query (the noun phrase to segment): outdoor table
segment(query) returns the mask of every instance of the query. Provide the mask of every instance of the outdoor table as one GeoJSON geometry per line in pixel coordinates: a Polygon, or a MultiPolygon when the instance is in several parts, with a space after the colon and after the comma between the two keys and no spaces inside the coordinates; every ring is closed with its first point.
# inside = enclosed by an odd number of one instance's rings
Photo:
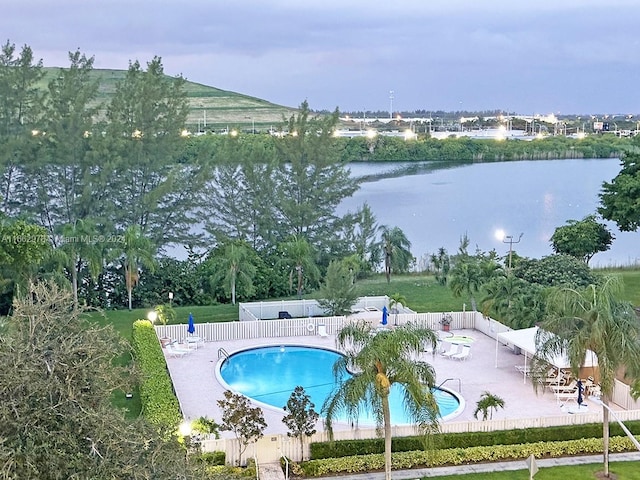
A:
{"type": "Polygon", "coordinates": [[[186,339],[187,346],[189,346],[194,345],[196,350],[198,349],[198,344],[202,342],[203,343],[204,342],[202,338],[197,336],[188,336],[186,339]]]}

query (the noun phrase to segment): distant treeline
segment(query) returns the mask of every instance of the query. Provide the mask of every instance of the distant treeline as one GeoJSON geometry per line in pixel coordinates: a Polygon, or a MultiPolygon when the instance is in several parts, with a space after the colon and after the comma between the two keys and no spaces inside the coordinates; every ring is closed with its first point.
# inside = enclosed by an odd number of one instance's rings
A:
{"type": "MultiPolygon", "coordinates": [[[[458,138],[436,139],[424,137],[413,140],[405,140],[404,138],[379,135],[373,138],[358,137],[352,138],[335,138],[333,142],[343,162],[386,162],[427,161],[464,161],[487,162],[523,160],[574,159],[579,158],[611,158],[618,157],[638,143],[635,139],[618,137],[611,135],[594,135],[579,139],[570,138],[562,136],[551,136],[530,141],[520,140],[503,140],[458,138]]],[[[201,147],[215,151],[224,143],[224,136],[204,136],[195,138],[190,154],[202,153],[201,147]]],[[[243,139],[243,143],[253,143],[262,149],[272,149],[270,145],[279,139],[265,135],[246,135],[243,139]]]]}

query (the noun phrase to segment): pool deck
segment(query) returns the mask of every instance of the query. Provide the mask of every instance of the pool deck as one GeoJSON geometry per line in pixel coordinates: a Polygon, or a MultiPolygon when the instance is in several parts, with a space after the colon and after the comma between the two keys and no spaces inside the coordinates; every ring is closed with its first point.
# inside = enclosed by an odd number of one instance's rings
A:
{"type": "MultiPolygon", "coordinates": [[[[473,413],[482,393],[487,391],[502,398],[505,402],[505,408],[494,412],[493,419],[533,418],[566,415],[569,409],[577,407],[575,399],[567,402],[558,401],[550,390],[540,389],[536,393],[529,379],[525,380],[516,367],[524,364],[524,356],[515,354],[511,349],[500,345],[496,353],[496,341],[475,330],[455,330],[453,334],[473,337],[475,341],[471,349],[471,358],[461,361],[445,358],[440,355],[424,354],[424,359],[435,367],[438,384],[460,393],[465,400],[464,410],[456,417],[445,422],[475,420],[473,413]]],[[[335,348],[335,336],[330,335],[326,337],[314,336],[270,338],[204,343],[187,355],[176,358],[165,352],[167,363],[177,396],[185,418],[192,420],[204,416],[220,421],[221,413],[216,401],[223,398],[224,388],[215,377],[216,365],[220,360],[217,353],[221,347],[230,354],[251,347],[292,344],[335,348]]],[[[285,434],[288,430],[282,421],[283,409],[267,408],[261,405],[268,427],[264,432],[274,434],[285,434]]],[[[587,412],[597,412],[601,408],[586,399],[587,412]]],[[[350,429],[349,425],[335,425],[335,429],[350,429]]],[[[322,406],[316,405],[316,411],[322,406]]]]}

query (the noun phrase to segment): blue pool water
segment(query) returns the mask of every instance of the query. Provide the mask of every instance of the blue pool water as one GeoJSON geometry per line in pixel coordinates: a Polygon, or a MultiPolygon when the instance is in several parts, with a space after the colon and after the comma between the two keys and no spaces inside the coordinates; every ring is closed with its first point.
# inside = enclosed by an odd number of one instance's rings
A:
{"type": "MultiPolygon", "coordinates": [[[[334,384],[333,365],[341,354],[327,349],[300,346],[283,345],[256,348],[242,351],[232,355],[219,366],[219,378],[232,390],[240,393],[258,402],[280,409],[285,406],[293,390],[299,385],[303,387],[315,405],[315,410],[319,412],[325,400],[332,391],[334,384]]],[[[434,393],[443,419],[450,418],[460,413],[462,399],[445,390],[435,389],[434,393]]],[[[411,424],[402,407],[401,387],[392,387],[390,399],[391,407],[391,419],[394,424],[411,424]]],[[[372,418],[360,418],[359,424],[373,423],[372,418]]]]}

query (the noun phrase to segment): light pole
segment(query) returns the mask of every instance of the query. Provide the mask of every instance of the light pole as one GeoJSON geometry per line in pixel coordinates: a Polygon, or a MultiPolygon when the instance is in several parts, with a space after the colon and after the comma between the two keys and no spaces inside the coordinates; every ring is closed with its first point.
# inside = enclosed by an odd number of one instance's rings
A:
{"type": "Polygon", "coordinates": [[[390,113],[389,111],[390,117],[388,118],[393,119],[393,106],[394,92],[392,89],[389,93],[390,105],[390,113]]]}
{"type": "Polygon", "coordinates": [[[508,267],[509,271],[511,271],[512,261],[512,256],[513,246],[514,242],[515,244],[519,243],[524,233],[520,233],[518,240],[514,240],[513,236],[509,235],[505,236],[503,239],[503,243],[508,243],[509,245],[509,256],[508,267]]]}

